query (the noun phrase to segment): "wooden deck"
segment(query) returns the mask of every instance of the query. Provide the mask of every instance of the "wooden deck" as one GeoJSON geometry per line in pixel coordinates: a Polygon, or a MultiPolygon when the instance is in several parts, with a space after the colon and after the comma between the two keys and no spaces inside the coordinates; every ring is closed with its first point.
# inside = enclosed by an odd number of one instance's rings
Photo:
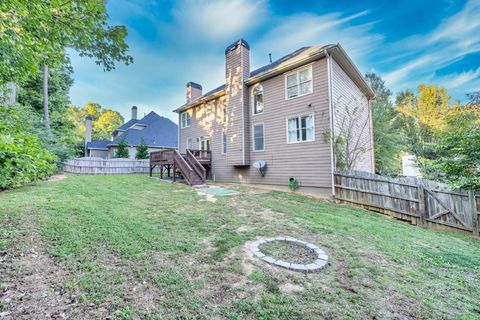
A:
{"type": "Polygon", "coordinates": [[[167,173],[169,178],[173,174],[173,181],[175,182],[178,174],[184,177],[188,184],[193,185],[204,184],[211,170],[211,151],[187,149],[185,154],[181,154],[175,149],[165,149],[150,153],[150,176],[152,176],[153,169],[156,167],[160,168],[160,177],[163,178],[163,174],[167,173]]]}

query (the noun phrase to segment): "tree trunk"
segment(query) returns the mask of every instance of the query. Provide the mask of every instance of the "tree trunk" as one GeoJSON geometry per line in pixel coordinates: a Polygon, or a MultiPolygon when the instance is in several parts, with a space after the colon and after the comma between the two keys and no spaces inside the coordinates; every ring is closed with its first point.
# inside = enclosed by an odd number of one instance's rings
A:
{"type": "Polygon", "coordinates": [[[43,98],[44,118],[44,124],[47,132],[49,135],[51,130],[50,127],[49,113],[48,86],[48,82],[49,72],[48,65],[44,65],[43,80],[43,98]]]}

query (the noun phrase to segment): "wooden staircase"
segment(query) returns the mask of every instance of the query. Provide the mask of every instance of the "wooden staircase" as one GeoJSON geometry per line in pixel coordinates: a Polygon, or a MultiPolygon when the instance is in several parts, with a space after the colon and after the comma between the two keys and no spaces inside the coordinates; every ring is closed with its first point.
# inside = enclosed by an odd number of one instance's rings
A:
{"type": "Polygon", "coordinates": [[[177,173],[180,173],[188,184],[192,186],[205,184],[207,177],[207,171],[203,164],[211,165],[206,160],[210,163],[211,155],[209,151],[191,150],[187,149],[185,155],[180,154],[176,149],[167,149],[159,151],[153,152],[150,155],[150,176],[152,176],[153,169],[157,166],[160,168],[160,174],[163,179],[163,170],[166,168],[170,176],[170,170],[173,169],[173,182],[176,182],[176,177],[177,173]]]}

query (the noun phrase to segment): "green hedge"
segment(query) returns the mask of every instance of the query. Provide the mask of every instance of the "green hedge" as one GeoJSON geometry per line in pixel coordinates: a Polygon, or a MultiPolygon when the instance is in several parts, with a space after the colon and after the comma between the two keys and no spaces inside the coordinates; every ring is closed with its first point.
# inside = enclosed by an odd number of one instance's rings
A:
{"type": "Polygon", "coordinates": [[[21,120],[17,112],[14,107],[6,107],[0,106],[0,189],[6,189],[20,186],[27,183],[47,177],[55,172],[57,157],[50,151],[46,150],[36,135],[28,132],[28,124],[21,120]]]}

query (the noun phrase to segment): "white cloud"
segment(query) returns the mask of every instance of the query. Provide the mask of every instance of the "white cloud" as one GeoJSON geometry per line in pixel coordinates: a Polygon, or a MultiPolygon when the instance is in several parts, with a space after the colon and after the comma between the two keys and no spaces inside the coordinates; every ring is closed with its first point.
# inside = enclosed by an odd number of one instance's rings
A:
{"type": "Polygon", "coordinates": [[[412,88],[422,82],[428,82],[458,89],[468,83],[462,80],[468,78],[474,80],[479,78],[478,70],[471,70],[464,73],[453,73],[442,77],[434,76],[437,71],[461,60],[469,54],[480,52],[480,0],[470,0],[458,13],[446,18],[430,33],[423,35],[415,35],[394,43],[388,53],[389,57],[384,62],[388,68],[397,61],[403,61],[395,69],[383,75],[388,86],[397,91],[408,87],[412,88]]]}
{"type": "Polygon", "coordinates": [[[227,1],[219,0],[208,1],[204,0],[195,0],[193,1],[181,1],[173,11],[173,15],[177,20],[185,35],[218,41],[219,40],[226,39],[238,36],[255,27],[262,21],[258,18],[264,16],[265,8],[265,1],[236,0],[227,1]]]}
{"type": "Polygon", "coordinates": [[[266,58],[268,53],[273,53],[276,59],[303,46],[308,46],[316,44],[320,44],[341,43],[353,60],[360,65],[367,59],[367,54],[372,51],[382,42],[383,36],[372,31],[374,23],[360,24],[351,24],[355,19],[368,14],[368,11],[363,11],[349,16],[343,17],[341,13],[332,13],[323,15],[305,14],[299,14],[287,17],[278,17],[276,22],[277,26],[265,34],[261,39],[255,49],[261,52],[266,58]]]}

